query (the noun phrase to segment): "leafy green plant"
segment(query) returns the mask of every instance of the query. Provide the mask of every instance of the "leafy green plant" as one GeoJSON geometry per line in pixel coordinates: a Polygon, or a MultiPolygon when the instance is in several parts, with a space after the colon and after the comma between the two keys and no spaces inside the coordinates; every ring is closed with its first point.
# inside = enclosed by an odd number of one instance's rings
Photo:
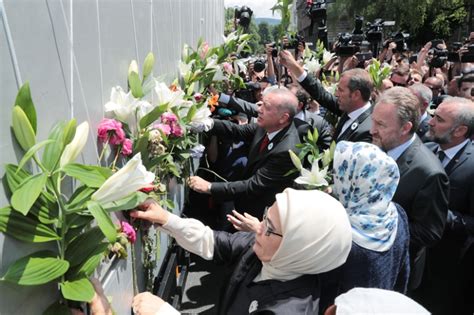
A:
{"type": "Polygon", "coordinates": [[[370,65],[368,70],[371,77],[373,81],[375,89],[380,91],[384,79],[388,78],[389,75],[391,70],[389,66],[381,67],[381,63],[377,60],[373,58],[371,65],[370,65]]]}
{"type": "MultiPolygon", "coordinates": [[[[10,164],[5,166],[5,189],[10,195],[10,204],[0,209],[0,232],[23,242],[32,243],[51,243],[50,250],[43,250],[24,256],[12,263],[0,277],[0,281],[14,283],[25,286],[39,285],[53,282],[57,283],[61,298],[50,307],[45,313],[68,314],[71,301],[90,301],[94,295],[94,288],[88,279],[108,252],[109,244],[116,243],[120,236],[109,211],[113,211],[135,207],[146,198],[145,194],[138,192],[136,187],[121,187],[122,191],[110,197],[109,186],[119,178],[110,169],[105,167],[78,164],[74,162],[86,144],[89,128],[86,122],[77,126],[75,119],[57,124],[53,127],[46,140],[37,142],[37,127],[36,112],[31,96],[29,85],[27,83],[20,88],[12,112],[12,130],[17,142],[24,154],[18,165],[10,164]],[[66,196],[63,190],[64,183],[75,179],[78,184],[72,195],[66,196]],[[101,198],[107,190],[108,199],[101,198]],[[94,221],[98,226],[92,227],[94,221]]],[[[132,174],[134,169],[130,166],[126,173],[132,174]]],[[[144,184],[136,183],[140,188],[144,184]]],[[[135,164],[141,164],[141,160],[135,164]]]]}

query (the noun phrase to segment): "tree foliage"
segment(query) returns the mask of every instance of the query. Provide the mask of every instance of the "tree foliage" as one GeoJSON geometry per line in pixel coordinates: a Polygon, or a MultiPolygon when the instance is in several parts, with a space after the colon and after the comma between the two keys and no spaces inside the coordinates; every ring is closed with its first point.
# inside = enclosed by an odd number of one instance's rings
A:
{"type": "Polygon", "coordinates": [[[340,16],[346,13],[351,19],[357,14],[365,17],[365,21],[371,22],[377,18],[381,18],[385,20],[394,20],[396,24],[395,30],[404,30],[410,33],[414,42],[422,44],[434,38],[446,38],[451,35],[453,31],[465,21],[469,0],[408,0],[403,1],[395,0],[381,0],[377,1],[367,0],[339,0],[329,6],[331,13],[340,16]]]}

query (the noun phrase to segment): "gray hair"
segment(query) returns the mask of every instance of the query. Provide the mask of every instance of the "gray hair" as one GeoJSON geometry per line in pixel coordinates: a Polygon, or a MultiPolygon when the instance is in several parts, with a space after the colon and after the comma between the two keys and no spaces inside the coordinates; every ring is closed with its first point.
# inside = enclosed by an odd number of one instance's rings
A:
{"type": "Polygon", "coordinates": [[[416,83],[408,87],[422,103],[423,104],[430,104],[431,101],[433,97],[433,94],[430,88],[421,83],[416,83]]]}
{"type": "Polygon", "coordinates": [[[419,103],[418,99],[408,88],[402,87],[394,87],[390,89],[383,92],[377,104],[382,103],[392,104],[396,106],[397,110],[397,116],[402,126],[408,122],[412,122],[412,127],[410,130],[410,134],[414,134],[418,127],[420,118],[419,103]]]}
{"type": "Polygon", "coordinates": [[[470,139],[474,132],[474,102],[468,99],[460,97],[447,97],[442,103],[453,103],[456,105],[455,108],[454,124],[453,128],[457,127],[461,125],[465,125],[468,129],[465,137],[470,139]]]}
{"type": "Polygon", "coordinates": [[[273,94],[278,95],[278,102],[276,106],[280,112],[287,112],[289,115],[289,121],[292,121],[296,114],[298,105],[298,100],[294,94],[287,88],[282,86],[275,85],[266,88],[263,93],[264,96],[269,94],[273,94]]]}

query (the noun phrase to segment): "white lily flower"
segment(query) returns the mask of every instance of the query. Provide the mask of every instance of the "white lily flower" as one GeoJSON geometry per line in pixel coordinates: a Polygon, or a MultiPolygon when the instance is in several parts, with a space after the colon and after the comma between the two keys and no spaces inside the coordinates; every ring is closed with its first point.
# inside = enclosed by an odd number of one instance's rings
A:
{"type": "Polygon", "coordinates": [[[299,184],[306,185],[314,187],[327,186],[329,185],[325,178],[327,174],[327,168],[323,168],[322,170],[319,170],[318,161],[314,161],[312,165],[311,171],[309,171],[303,168],[301,170],[301,176],[295,179],[295,182],[299,184]]]}
{"type": "Polygon", "coordinates": [[[220,67],[217,64],[217,59],[214,54],[214,56],[209,58],[209,62],[206,64],[205,69],[217,69],[220,67]]]}
{"type": "Polygon", "coordinates": [[[238,38],[236,34],[238,32],[234,31],[236,32],[231,32],[227,37],[223,35],[224,43],[227,44],[231,41],[234,40],[236,40],[238,38]]]}
{"type": "Polygon", "coordinates": [[[151,184],[155,178],[155,174],[146,170],[142,163],[141,154],[138,153],[123,167],[113,175],[106,180],[102,185],[91,197],[91,199],[102,204],[104,204],[122,199],[139,190],[151,184]]]}
{"type": "Polygon", "coordinates": [[[194,65],[195,60],[192,60],[192,61],[188,63],[184,63],[183,61],[180,61],[178,65],[179,72],[181,76],[187,78],[185,77],[189,76],[192,69],[193,63],[194,65]]]}
{"type": "Polygon", "coordinates": [[[106,117],[115,118],[127,124],[132,133],[135,135],[137,131],[138,122],[141,118],[152,110],[153,106],[149,102],[140,100],[133,97],[132,92],[125,93],[121,87],[112,88],[112,90],[109,102],[104,105],[106,117]]]}
{"type": "Polygon", "coordinates": [[[303,168],[301,161],[297,155],[291,150],[288,150],[290,155],[291,160],[293,164],[297,169],[301,171],[303,168]]]}
{"type": "Polygon", "coordinates": [[[212,80],[215,81],[219,82],[224,81],[228,81],[228,79],[224,74],[224,73],[220,67],[216,70],[216,71],[214,75],[212,80]]]}
{"type": "Polygon", "coordinates": [[[192,118],[190,123],[191,129],[197,132],[209,131],[213,126],[214,122],[212,118],[210,118],[211,114],[211,112],[208,107],[206,102],[201,108],[197,110],[195,114],[192,118]]]}
{"type": "Polygon", "coordinates": [[[170,108],[181,105],[184,101],[183,99],[185,94],[182,90],[172,91],[170,90],[167,85],[161,82],[157,82],[157,83],[154,89],[154,103],[158,105],[162,105],[163,104],[168,103],[170,108]]]}
{"type": "Polygon", "coordinates": [[[61,156],[60,161],[60,167],[62,167],[69,163],[74,162],[83,149],[87,141],[89,130],[89,125],[87,121],[85,121],[78,126],[75,133],[74,137],[70,143],[66,146],[61,156]]]}
{"type": "Polygon", "coordinates": [[[327,64],[333,57],[335,54],[328,51],[329,50],[324,49],[323,54],[323,64],[327,64]]]}
{"type": "Polygon", "coordinates": [[[314,73],[320,69],[321,65],[318,59],[314,58],[314,59],[307,61],[304,65],[309,74],[310,73],[314,73]]]}
{"type": "Polygon", "coordinates": [[[187,116],[188,113],[190,108],[192,107],[193,103],[192,101],[184,101],[180,104],[179,111],[179,115],[180,117],[184,117],[187,116]]]}
{"type": "Polygon", "coordinates": [[[245,73],[247,72],[247,68],[245,64],[242,60],[239,59],[234,61],[234,67],[235,73],[243,72],[245,73]]]}

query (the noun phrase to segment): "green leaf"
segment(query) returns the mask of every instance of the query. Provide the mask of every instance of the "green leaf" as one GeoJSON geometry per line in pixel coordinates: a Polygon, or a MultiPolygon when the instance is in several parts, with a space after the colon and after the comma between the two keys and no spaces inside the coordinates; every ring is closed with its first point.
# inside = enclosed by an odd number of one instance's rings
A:
{"type": "Polygon", "coordinates": [[[111,219],[109,213],[105,211],[99,203],[93,201],[89,201],[87,205],[90,212],[96,220],[98,225],[102,232],[107,238],[109,242],[113,242],[116,240],[117,234],[116,228],[111,219]]]}
{"type": "Polygon", "coordinates": [[[149,113],[140,119],[140,120],[139,124],[141,129],[143,129],[147,127],[158,119],[168,108],[168,103],[166,103],[160,105],[156,107],[149,113]]]}
{"type": "Polygon", "coordinates": [[[110,212],[126,210],[132,209],[136,208],[139,204],[143,203],[148,197],[149,196],[145,193],[138,191],[129,196],[128,196],[117,201],[116,201],[103,205],[103,207],[106,211],[110,212]]]}
{"type": "Polygon", "coordinates": [[[146,57],[144,61],[143,68],[142,73],[143,71],[143,81],[150,75],[153,69],[154,64],[155,60],[154,56],[152,52],[149,52],[146,57]]]}
{"type": "Polygon", "coordinates": [[[299,172],[302,168],[302,164],[300,159],[292,150],[288,150],[291,160],[293,164],[299,172]]]}
{"type": "Polygon", "coordinates": [[[61,155],[64,148],[63,138],[65,133],[65,123],[63,122],[55,125],[52,129],[49,134],[48,139],[52,140],[54,141],[46,146],[42,155],[42,162],[44,167],[52,172],[54,170],[59,160],[61,155]]]}
{"type": "Polygon", "coordinates": [[[47,174],[42,173],[31,176],[21,183],[20,187],[13,193],[11,200],[11,204],[15,210],[20,211],[24,216],[28,213],[30,209],[38,198],[44,188],[46,184],[47,178],[47,174]]]}
{"type": "Polygon", "coordinates": [[[91,166],[74,163],[66,164],[62,169],[68,176],[75,178],[80,181],[84,184],[89,187],[98,188],[106,181],[106,179],[112,175],[112,171],[108,168],[97,166],[91,166]]]}
{"type": "Polygon", "coordinates": [[[18,106],[14,106],[12,113],[12,125],[14,134],[16,139],[18,143],[24,151],[28,151],[28,149],[32,147],[35,143],[35,132],[28,118],[23,110],[18,106]]]}
{"type": "Polygon", "coordinates": [[[2,232],[21,241],[33,243],[39,243],[59,240],[60,238],[55,232],[55,231],[46,225],[42,224],[28,216],[24,216],[8,207],[0,209],[0,232],[2,232]]]}
{"type": "Polygon", "coordinates": [[[79,265],[85,261],[91,254],[95,249],[104,239],[104,235],[98,226],[92,228],[86,232],[73,239],[71,243],[67,245],[66,252],[65,256],[71,265],[71,267],[79,265]]]}
{"type": "Polygon", "coordinates": [[[316,144],[319,138],[319,133],[317,128],[314,128],[313,135],[313,142],[316,144]]]}
{"type": "Polygon", "coordinates": [[[37,130],[37,120],[35,107],[32,100],[29,82],[25,82],[19,90],[14,104],[20,107],[26,115],[35,135],[37,130]]]}
{"type": "Polygon", "coordinates": [[[193,118],[197,111],[197,107],[196,105],[192,105],[189,110],[187,114],[186,119],[185,121],[188,122],[192,121],[193,118]]]}
{"type": "Polygon", "coordinates": [[[298,172],[299,171],[295,168],[296,169],[293,169],[284,174],[285,178],[287,176],[289,176],[293,174],[298,172]]]}
{"type": "Polygon", "coordinates": [[[5,274],[0,279],[0,280],[27,286],[44,284],[54,280],[66,273],[69,267],[69,262],[56,258],[56,254],[50,251],[40,251],[21,258],[11,265],[9,267],[5,274]]]}
{"type": "Polygon", "coordinates": [[[91,282],[87,278],[83,278],[78,280],[68,281],[60,284],[61,290],[63,297],[69,300],[85,302],[90,302],[94,296],[95,292],[94,288],[91,282]]]}
{"type": "Polygon", "coordinates": [[[57,203],[47,203],[47,205],[44,205],[42,200],[44,197],[42,193],[39,198],[31,208],[29,213],[38,219],[41,223],[46,224],[50,224],[57,223],[59,210],[57,203]]]}
{"type": "Polygon", "coordinates": [[[81,265],[71,269],[68,273],[71,278],[84,277],[84,276],[89,277],[91,276],[102,261],[104,259],[105,255],[108,251],[109,244],[105,243],[100,243],[102,244],[97,245],[95,249],[86,257],[84,261],[81,265]]]}
{"type": "Polygon", "coordinates": [[[81,227],[83,228],[88,224],[94,219],[93,216],[89,215],[79,214],[75,213],[73,214],[69,214],[68,217],[68,227],[71,228],[77,228],[81,227]]]}
{"type": "Polygon", "coordinates": [[[91,199],[90,198],[90,197],[96,190],[87,186],[84,185],[78,188],[77,188],[71,197],[66,205],[66,209],[70,214],[70,212],[74,212],[86,209],[86,202],[91,199]]]}
{"type": "Polygon", "coordinates": [[[8,186],[11,193],[15,192],[23,181],[28,177],[32,175],[31,174],[23,169],[19,169],[18,166],[11,164],[7,164],[5,167],[5,173],[8,186]]]}
{"type": "Polygon", "coordinates": [[[308,130],[307,133],[307,137],[308,141],[313,142],[313,136],[310,130],[308,130]]]}
{"type": "Polygon", "coordinates": [[[132,71],[129,73],[128,80],[129,85],[133,96],[136,98],[141,98],[143,95],[143,93],[140,79],[138,73],[132,71]]]}
{"type": "Polygon", "coordinates": [[[28,161],[30,159],[36,154],[36,152],[44,146],[53,142],[55,141],[53,140],[45,140],[36,144],[29,149],[25,154],[21,160],[18,167],[19,169],[23,168],[23,167],[28,161]]]}

